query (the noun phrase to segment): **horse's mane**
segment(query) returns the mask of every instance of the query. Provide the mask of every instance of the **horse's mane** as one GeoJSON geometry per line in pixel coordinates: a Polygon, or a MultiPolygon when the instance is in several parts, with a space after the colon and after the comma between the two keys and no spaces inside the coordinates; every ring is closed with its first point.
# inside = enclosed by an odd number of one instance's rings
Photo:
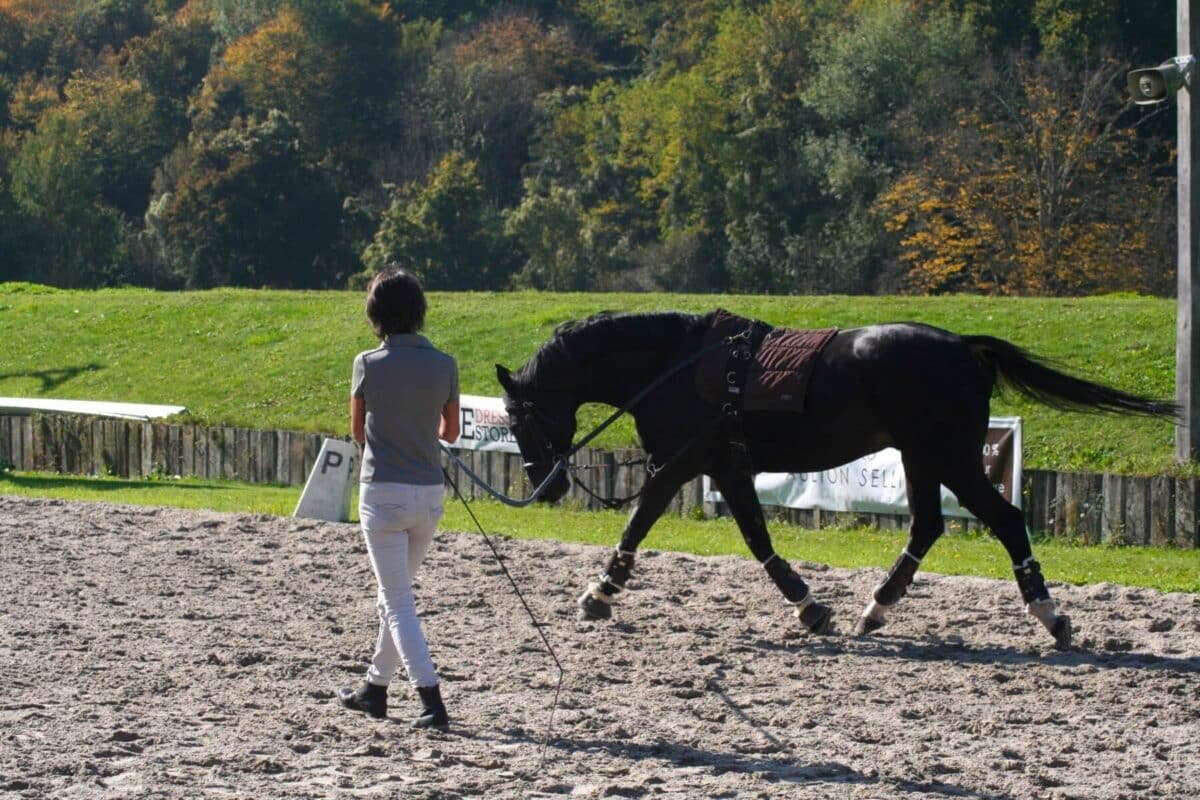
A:
{"type": "Polygon", "coordinates": [[[547,341],[519,372],[521,380],[531,381],[544,369],[588,361],[597,356],[634,351],[640,353],[677,342],[684,336],[701,326],[704,317],[678,312],[620,313],[601,311],[582,320],[571,320],[557,326],[551,339],[547,341]]]}

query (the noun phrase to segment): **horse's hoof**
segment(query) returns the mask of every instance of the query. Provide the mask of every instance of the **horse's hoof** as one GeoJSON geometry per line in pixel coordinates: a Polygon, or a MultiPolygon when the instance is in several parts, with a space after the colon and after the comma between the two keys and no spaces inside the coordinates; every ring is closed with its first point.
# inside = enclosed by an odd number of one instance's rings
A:
{"type": "Polygon", "coordinates": [[[814,602],[803,609],[799,615],[800,620],[813,634],[822,635],[829,633],[831,628],[832,609],[828,606],[814,602]]]}
{"type": "Polygon", "coordinates": [[[859,620],[855,629],[855,634],[859,636],[867,636],[885,626],[885,621],[877,619],[864,615],[859,620]]]}
{"type": "Polygon", "coordinates": [[[1055,640],[1055,644],[1056,648],[1065,650],[1071,648],[1073,630],[1069,616],[1065,615],[1059,615],[1050,631],[1055,640]]]}
{"type": "Polygon", "coordinates": [[[578,619],[583,621],[608,620],[612,617],[611,605],[594,597],[590,589],[578,599],[578,619]]]}

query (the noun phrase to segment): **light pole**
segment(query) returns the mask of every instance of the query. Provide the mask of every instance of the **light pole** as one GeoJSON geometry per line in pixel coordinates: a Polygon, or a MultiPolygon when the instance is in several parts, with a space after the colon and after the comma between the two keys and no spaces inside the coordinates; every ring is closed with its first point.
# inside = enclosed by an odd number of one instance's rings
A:
{"type": "Polygon", "coordinates": [[[1200,109],[1193,109],[1190,85],[1195,66],[1192,45],[1192,10],[1200,0],[1177,0],[1177,51],[1180,55],[1156,67],[1130,71],[1127,85],[1136,104],[1144,105],[1164,102],[1173,94],[1177,99],[1177,229],[1177,329],[1176,352],[1176,401],[1182,411],[1176,430],[1176,460],[1181,463],[1200,460],[1200,372],[1196,366],[1200,354],[1200,332],[1194,323],[1197,316],[1198,262],[1200,258],[1200,197],[1194,184],[1194,170],[1200,145],[1200,109]]]}
{"type": "MultiPolygon", "coordinates": [[[[1177,328],[1176,359],[1176,400],[1183,412],[1176,431],[1176,460],[1182,463],[1200,460],[1200,383],[1198,379],[1197,360],[1200,355],[1200,339],[1194,322],[1197,316],[1197,265],[1200,252],[1200,204],[1194,180],[1194,169],[1200,137],[1200,115],[1194,107],[1190,90],[1177,94],[1178,180],[1177,328]]],[[[1192,6],[1198,0],[1177,0],[1177,53],[1192,54],[1192,6]]]]}

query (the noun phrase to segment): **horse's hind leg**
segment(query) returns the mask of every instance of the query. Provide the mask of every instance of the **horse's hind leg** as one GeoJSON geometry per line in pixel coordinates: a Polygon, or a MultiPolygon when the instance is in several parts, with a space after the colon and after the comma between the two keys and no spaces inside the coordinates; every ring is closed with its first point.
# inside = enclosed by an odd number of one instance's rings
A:
{"type": "Polygon", "coordinates": [[[1071,645],[1072,629],[1069,616],[1057,614],[1055,603],[1048,591],[1038,563],[1034,558],[1021,511],[1003,498],[981,470],[969,472],[965,470],[947,478],[946,484],[957,496],[961,504],[989,526],[1005,548],[1012,560],[1016,580],[1028,613],[1038,619],[1053,636],[1058,647],[1067,648],[1071,645]]]}
{"type": "Polygon", "coordinates": [[[886,622],[886,610],[903,598],[912,582],[921,561],[944,531],[944,521],[941,509],[940,482],[935,471],[911,457],[902,453],[906,476],[906,487],[911,517],[909,540],[883,582],[874,590],[873,598],[864,611],[856,627],[857,635],[866,635],[882,627],[886,622]]]}
{"type": "Polygon", "coordinates": [[[793,605],[795,615],[812,633],[823,634],[830,632],[831,607],[815,602],[805,581],[774,550],[767,530],[765,518],[754,487],[752,475],[735,469],[729,469],[713,476],[750,550],[788,602],[793,605]]]}

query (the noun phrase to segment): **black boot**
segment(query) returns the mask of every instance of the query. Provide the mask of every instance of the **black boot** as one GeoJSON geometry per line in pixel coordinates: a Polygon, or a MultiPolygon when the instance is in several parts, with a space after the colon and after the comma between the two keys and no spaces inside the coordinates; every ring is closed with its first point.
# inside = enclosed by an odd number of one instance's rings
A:
{"type": "Polygon", "coordinates": [[[346,708],[364,712],[377,719],[387,717],[387,687],[376,685],[365,681],[357,690],[353,687],[341,687],[337,689],[337,696],[346,708]]]}
{"type": "Polygon", "coordinates": [[[421,700],[423,708],[422,714],[413,721],[412,728],[425,728],[430,727],[442,729],[448,727],[448,716],[440,692],[440,688],[437,684],[431,687],[418,687],[417,691],[421,700]]]}

